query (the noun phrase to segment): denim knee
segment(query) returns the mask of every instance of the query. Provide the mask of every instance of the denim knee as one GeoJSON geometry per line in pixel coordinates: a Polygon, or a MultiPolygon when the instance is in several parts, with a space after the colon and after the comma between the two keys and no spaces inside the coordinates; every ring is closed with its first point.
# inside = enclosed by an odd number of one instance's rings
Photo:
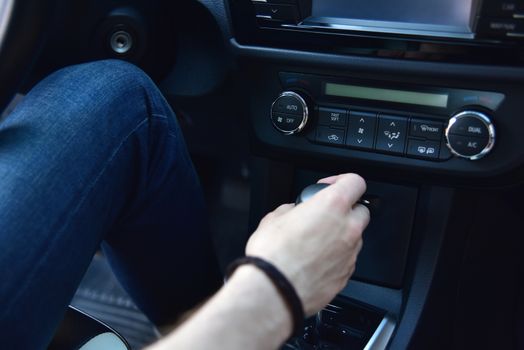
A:
{"type": "Polygon", "coordinates": [[[118,129],[122,132],[131,129],[148,117],[153,113],[165,115],[169,114],[169,108],[155,85],[141,69],[129,63],[119,60],[104,60],[67,67],[59,70],[47,77],[30,91],[27,99],[30,103],[21,102],[6,122],[21,123],[27,122],[33,126],[40,126],[44,129],[62,129],[67,133],[79,133],[81,129],[92,131],[114,129],[118,129]]]}

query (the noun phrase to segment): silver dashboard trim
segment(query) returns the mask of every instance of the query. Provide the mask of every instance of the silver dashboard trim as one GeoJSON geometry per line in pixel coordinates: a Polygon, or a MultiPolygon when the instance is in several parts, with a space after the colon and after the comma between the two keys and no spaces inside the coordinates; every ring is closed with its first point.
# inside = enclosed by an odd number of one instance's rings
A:
{"type": "Polygon", "coordinates": [[[271,120],[274,127],[285,135],[292,135],[298,133],[304,129],[308,121],[309,116],[309,112],[307,104],[303,98],[298,94],[292,91],[286,91],[281,93],[277,99],[272,103],[270,111],[271,120]],[[293,130],[289,131],[288,130],[284,130],[277,126],[273,119],[273,108],[276,102],[281,98],[286,96],[293,97],[297,99],[301,105],[303,109],[302,120],[299,126],[293,130]]]}
{"type": "Polygon", "coordinates": [[[490,153],[494,146],[496,138],[495,128],[490,118],[483,113],[475,111],[467,110],[455,115],[451,118],[445,131],[446,145],[453,154],[459,157],[471,160],[478,160],[490,153]],[[449,139],[450,129],[459,119],[470,116],[472,116],[480,120],[484,124],[488,131],[488,135],[489,139],[487,144],[482,151],[474,155],[470,156],[465,155],[461,154],[454,150],[450,143],[449,139]]]}
{"type": "Polygon", "coordinates": [[[282,27],[301,29],[315,29],[334,30],[352,32],[365,32],[369,33],[407,35],[462,39],[474,39],[476,34],[471,31],[470,26],[462,26],[415,23],[406,23],[390,21],[384,21],[329,17],[308,17],[300,23],[296,25],[288,24],[282,24],[282,27]]]}
{"type": "Polygon", "coordinates": [[[364,350],[385,350],[391,338],[396,327],[396,322],[392,315],[386,314],[368,342],[364,348],[364,350]]]}
{"type": "Polygon", "coordinates": [[[0,0],[0,52],[2,51],[3,45],[8,28],[11,18],[13,10],[14,4],[14,0],[0,0]]]}

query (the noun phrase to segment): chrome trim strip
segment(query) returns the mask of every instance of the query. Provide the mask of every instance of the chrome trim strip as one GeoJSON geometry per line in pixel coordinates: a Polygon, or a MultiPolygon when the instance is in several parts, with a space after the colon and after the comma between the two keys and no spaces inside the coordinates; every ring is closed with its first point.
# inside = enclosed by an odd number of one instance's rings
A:
{"type": "Polygon", "coordinates": [[[482,158],[488,154],[493,148],[495,143],[496,137],[495,129],[493,124],[491,120],[483,113],[475,111],[468,110],[461,112],[451,118],[445,131],[446,145],[454,155],[471,160],[478,160],[482,158]],[[450,129],[458,120],[467,116],[471,116],[476,118],[480,120],[486,127],[488,131],[488,135],[489,139],[487,144],[483,150],[477,154],[470,156],[463,155],[455,151],[450,144],[449,137],[450,129]]]}
{"type": "Polygon", "coordinates": [[[298,133],[303,130],[307,123],[308,122],[309,112],[307,104],[303,98],[298,94],[292,91],[286,91],[281,93],[277,99],[272,103],[270,110],[270,115],[271,121],[274,127],[285,135],[292,135],[298,133]],[[276,102],[282,97],[287,97],[285,96],[297,98],[303,109],[302,120],[301,124],[295,129],[290,131],[284,130],[278,127],[273,120],[273,108],[276,102]]]}
{"type": "Polygon", "coordinates": [[[0,0],[0,52],[1,52],[5,38],[12,14],[13,9],[15,0],[0,0]]]}
{"type": "Polygon", "coordinates": [[[338,30],[353,31],[375,33],[396,34],[435,37],[446,38],[469,39],[474,39],[475,34],[471,33],[458,33],[427,30],[429,31],[421,30],[414,30],[399,28],[377,27],[358,25],[323,23],[314,24],[302,23],[298,25],[282,24],[283,27],[298,29],[311,29],[338,30]]]}
{"type": "Polygon", "coordinates": [[[94,317],[87,313],[72,305],[70,305],[67,307],[79,313],[96,322],[102,325],[115,335],[125,344],[128,349],[131,349],[126,339],[118,332],[111,326],[110,326],[106,323],[94,317]]]}
{"type": "Polygon", "coordinates": [[[364,350],[385,350],[391,338],[396,326],[396,323],[392,315],[386,314],[368,342],[364,348],[364,350]]]}
{"type": "MultiPolygon", "coordinates": [[[[506,35],[506,36],[511,37],[522,38],[524,37],[524,33],[511,32],[507,32],[506,35]]],[[[524,18],[523,16],[522,18],[524,18]]]]}

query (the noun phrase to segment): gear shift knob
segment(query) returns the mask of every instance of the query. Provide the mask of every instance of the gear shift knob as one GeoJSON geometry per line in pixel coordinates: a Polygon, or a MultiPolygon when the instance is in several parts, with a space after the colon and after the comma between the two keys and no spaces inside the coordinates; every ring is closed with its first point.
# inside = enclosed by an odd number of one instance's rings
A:
{"type": "Polygon", "coordinates": [[[307,186],[307,187],[302,190],[302,191],[297,198],[295,204],[297,205],[309,199],[316,194],[316,193],[329,186],[328,184],[318,183],[307,186]]]}
{"type": "MultiPolygon", "coordinates": [[[[329,184],[321,183],[317,183],[308,186],[304,188],[297,198],[295,204],[297,205],[309,199],[316,194],[316,193],[329,186],[329,184]]],[[[378,199],[367,199],[362,198],[357,201],[357,203],[366,206],[371,212],[372,208],[374,211],[378,205],[378,199]]]]}

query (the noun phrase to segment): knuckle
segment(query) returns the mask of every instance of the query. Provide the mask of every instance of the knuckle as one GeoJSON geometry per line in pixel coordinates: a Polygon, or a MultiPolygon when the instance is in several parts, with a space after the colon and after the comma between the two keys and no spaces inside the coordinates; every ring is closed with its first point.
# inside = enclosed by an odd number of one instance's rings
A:
{"type": "Polygon", "coordinates": [[[326,194],[326,198],[325,199],[329,206],[332,207],[343,209],[348,205],[348,201],[346,197],[340,193],[336,191],[331,191],[326,194]]]}
{"type": "Polygon", "coordinates": [[[354,173],[351,173],[347,175],[347,177],[348,181],[352,183],[350,184],[353,186],[355,186],[362,190],[362,192],[366,192],[364,191],[368,188],[367,187],[365,180],[359,175],[354,173]]]}
{"type": "Polygon", "coordinates": [[[278,212],[286,212],[291,209],[292,209],[294,205],[289,203],[287,203],[279,206],[275,211],[278,212]]]}
{"type": "Polygon", "coordinates": [[[361,237],[363,232],[366,227],[366,225],[364,221],[360,220],[350,220],[349,225],[349,230],[353,239],[355,238],[353,237],[361,237]]]}
{"type": "Polygon", "coordinates": [[[271,212],[267,214],[261,219],[259,226],[261,226],[265,225],[272,220],[274,216],[274,214],[275,213],[271,212]]]}
{"type": "Polygon", "coordinates": [[[360,175],[356,174],[352,174],[354,178],[355,184],[358,185],[364,192],[367,188],[367,186],[366,182],[360,175]]]}

